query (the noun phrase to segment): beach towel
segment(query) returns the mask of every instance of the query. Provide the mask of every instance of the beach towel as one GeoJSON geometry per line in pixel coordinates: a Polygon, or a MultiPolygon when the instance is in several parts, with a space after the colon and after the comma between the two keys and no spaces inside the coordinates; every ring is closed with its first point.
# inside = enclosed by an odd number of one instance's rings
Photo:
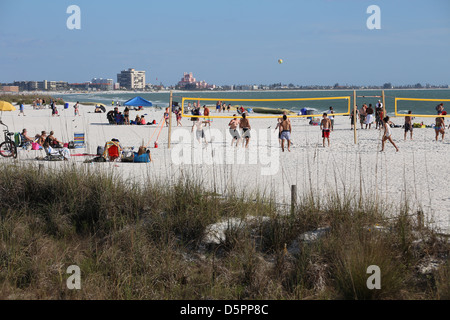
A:
{"type": "Polygon", "coordinates": [[[138,154],[136,151],[134,154],[134,160],[132,160],[136,163],[146,163],[150,162],[149,154],[147,153],[146,153],[139,155],[138,154]]]}

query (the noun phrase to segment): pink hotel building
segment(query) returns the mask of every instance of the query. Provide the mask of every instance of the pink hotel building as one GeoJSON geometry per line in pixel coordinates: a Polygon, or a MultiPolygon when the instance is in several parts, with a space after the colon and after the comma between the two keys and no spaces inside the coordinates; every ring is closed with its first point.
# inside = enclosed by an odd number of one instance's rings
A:
{"type": "Polygon", "coordinates": [[[196,81],[196,80],[193,76],[192,71],[191,73],[187,73],[185,72],[182,79],[178,82],[178,86],[181,88],[186,88],[186,86],[193,88],[200,89],[206,89],[215,88],[215,85],[211,85],[207,83],[204,81],[196,81]]]}

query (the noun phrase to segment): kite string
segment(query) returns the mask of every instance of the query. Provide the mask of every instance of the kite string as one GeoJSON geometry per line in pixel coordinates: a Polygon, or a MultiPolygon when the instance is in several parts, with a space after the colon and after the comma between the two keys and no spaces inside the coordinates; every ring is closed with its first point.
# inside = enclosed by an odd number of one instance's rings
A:
{"type": "MultiPolygon", "coordinates": [[[[148,143],[145,147],[147,148],[150,145],[151,141],[151,140],[153,136],[156,132],[158,128],[159,127],[156,127],[151,136],[148,143]]],[[[164,116],[163,116],[160,121],[161,125],[161,126],[160,133],[161,131],[164,123],[163,118],[164,120],[164,116]]],[[[159,133],[158,136],[159,138],[159,133]]]]}

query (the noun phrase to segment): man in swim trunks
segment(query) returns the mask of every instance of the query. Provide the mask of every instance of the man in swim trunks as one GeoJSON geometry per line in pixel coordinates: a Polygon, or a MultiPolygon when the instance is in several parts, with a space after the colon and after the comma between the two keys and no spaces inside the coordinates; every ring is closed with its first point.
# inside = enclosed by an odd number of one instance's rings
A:
{"type": "MultiPolygon", "coordinates": [[[[413,134],[412,117],[410,116],[405,116],[405,120],[404,129],[405,129],[404,136],[404,140],[406,140],[407,132],[410,131],[410,137],[412,141],[413,137],[412,139],[413,134]]],[[[411,114],[412,112],[413,111],[408,111],[408,114],[411,114]]]]}
{"type": "Polygon", "coordinates": [[[286,114],[284,114],[281,123],[279,127],[280,132],[281,146],[283,153],[284,151],[284,140],[287,140],[287,146],[289,153],[290,151],[290,144],[291,124],[286,114]]]}
{"type": "Polygon", "coordinates": [[[248,147],[249,141],[251,137],[250,133],[251,127],[247,118],[246,117],[246,113],[244,113],[242,114],[242,118],[240,121],[239,126],[242,130],[243,132],[242,136],[243,140],[243,147],[244,145],[244,141],[246,142],[245,145],[246,149],[248,147]]]}
{"type": "Polygon", "coordinates": [[[229,123],[229,131],[232,136],[233,140],[232,138],[231,146],[233,146],[234,141],[236,140],[236,147],[237,147],[240,140],[240,136],[239,134],[238,127],[240,123],[240,120],[236,118],[236,114],[232,115],[235,117],[229,123]]]}
{"type": "Polygon", "coordinates": [[[330,119],[327,117],[327,113],[323,113],[323,119],[321,120],[320,127],[321,131],[322,129],[323,147],[325,147],[325,140],[326,138],[328,142],[328,146],[330,146],[330,138],[329,140],[330,135],[331,123],[330,119]]]}
{"type": "Polygon", "coordinates": [[[202,127],[203,121],[198,117],[197,116],[195,123],[194,121],[191,131],[192,133],[194,129],[195,126],[196,128],[196,137],[199,143],[201,143],[201,139],[203,138],[206,145],[207,144],[206,137],[204,131],[202,127]]]}
{"type": "Polygon", "coordinates": [[[372,107],[372,104],[369,104],[369,106],[366,110],[365,128],[366,130],[368,125],[369,126],[368,129],[370,129],[373,121],[373,115],[374,111],[372,107]]]}
{"type": "Polygon", "coordinates": [[[368,106],[364,103],[359,113],[360,119],[361,129],[363,129],[363,124],[365,123],[367,112],[366,114],[367,107],[368,106]]]}

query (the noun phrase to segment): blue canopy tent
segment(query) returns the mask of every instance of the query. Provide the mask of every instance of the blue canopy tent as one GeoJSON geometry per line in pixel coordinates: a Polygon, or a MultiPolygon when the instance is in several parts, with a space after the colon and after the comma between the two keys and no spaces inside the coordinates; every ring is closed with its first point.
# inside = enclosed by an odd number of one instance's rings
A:
{"type": "Polygon", "coordinates": [[[131,99],[127,101],[122,105],[127,106],[144,106],[142,107],[152,106],[152,103],[149,101],[139,96],[136,97],[131,99]]]}

